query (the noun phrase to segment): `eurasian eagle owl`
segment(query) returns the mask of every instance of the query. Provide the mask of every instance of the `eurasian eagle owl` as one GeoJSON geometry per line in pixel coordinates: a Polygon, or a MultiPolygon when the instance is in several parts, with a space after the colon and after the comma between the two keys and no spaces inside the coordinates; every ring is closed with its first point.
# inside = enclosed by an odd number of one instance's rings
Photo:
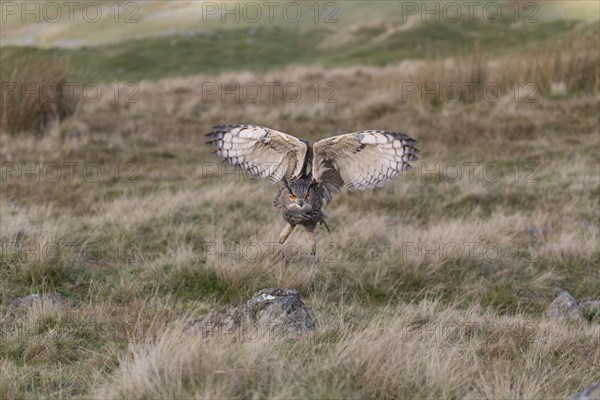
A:
{"type": "Polygon", "coordinates": [[[381,186],[400,175],[402,171],[413,170],[409,162],[417,160],[418,149],[413,146],[417,141],[402,133],[377,130],[367,130],[335,136],[318,141],[312,147],[308,142],[287,134],[263,127],[250,125],[219,125],[206,135],[209,139],[207,143],[216,148],[214,154],[223,158],[225,162],[237,166],[255,178],[266,178],[273,184],[283,181],[283,186],[274,198],[274,206],[283,211],[283,216],[287,224],[278,238],[282,244],[298,224],[305,228],[311,253],[316,253],[315,227],[323,223],[329,232],[321,209],[324,201],[329,203],[333,195],[346,186],[350,190],[362,190],[381,186]]]}

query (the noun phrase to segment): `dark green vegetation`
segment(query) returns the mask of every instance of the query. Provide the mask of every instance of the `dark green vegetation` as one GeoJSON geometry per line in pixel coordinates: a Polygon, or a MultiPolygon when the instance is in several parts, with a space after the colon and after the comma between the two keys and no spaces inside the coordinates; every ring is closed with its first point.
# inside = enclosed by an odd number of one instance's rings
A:
{"type": "Polygon", "coordinates": [[[509,49],[526,48],[575,30],[578,25],[575,21],[541,22],[514,26],[507,22],[494,24],[482,22],[467,22],[452,24],[428,23],[386,34],[387,30],[394,30],[391,26],[365,27],[346,34],[352,38],[346,43],[325,48],[322,43],[336,32],[321,27],[299,35],[297,30],[292,28],[263,26],[226,30],[212,30],[207,32],[132,40],[121,43],[75,49],[59,49],[41,50],[33,48],[6,47],[2,49],[4,59],[26,55],[32,57],[51,55],[69,57],[71,64],[71,78],[80,81],[133,81],[229,71],[261,71],[277,69],[292,64],[305,64],[316,63],[326,66],[344,66],[360,64],[386,65],[403,60],[467,54],[477,49],[492,49],[497,55],[509,49]],[[376,37],[384,35],[381,40],[376,37]]]}

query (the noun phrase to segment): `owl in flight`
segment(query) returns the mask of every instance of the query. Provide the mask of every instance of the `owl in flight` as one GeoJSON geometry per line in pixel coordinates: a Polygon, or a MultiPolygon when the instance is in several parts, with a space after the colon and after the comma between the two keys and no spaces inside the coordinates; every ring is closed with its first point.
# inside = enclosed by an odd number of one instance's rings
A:
{"type": "Polygon", "coordinates": [[[363,190],[381,186],[399,176],[402,171],[409,171],[413,169],[409,162],[417,160],[418,149],[414,147],[416,141],[403,133],[378,130],[367,130],[335,136],[317,141],[314,145],[290,135],[267,128],[253,125],[221,125],[212,127],[213,131],[207,134],[208,144],[216,149],[213,153],[223,158],[224,162],[237,166],[254,178],[266,178],[273,184],[283,181],[283,185],[275,196],[274,206],[283,211],[283,217],[287,224],[279,236],[279,242],[283,244],[297,225],[303,226],[307,234],[307,240],[312,256],[316,253],[315,227],[323,223],[329,232],[321,209],[324,202],[329,203],[333,195],[346,186],[350,190],[363,190]]]}

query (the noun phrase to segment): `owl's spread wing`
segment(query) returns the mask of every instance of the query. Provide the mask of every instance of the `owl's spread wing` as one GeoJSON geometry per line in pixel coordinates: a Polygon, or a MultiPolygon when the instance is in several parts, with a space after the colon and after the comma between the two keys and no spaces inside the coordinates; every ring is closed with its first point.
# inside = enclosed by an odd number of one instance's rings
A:
{"type": "Polygon", "coordinates": [[[272,184],[280,181],[284,178],[288,179],[301,174],[308,148],[307,144],[293,136],[264,127],[249,125],[220,125],[213,127],[213,131],[207,134],[209,139],[207,143],[216,148],[214,154],[221,156],[225,162],[239,167],[254,177],[259,178],[268,178],[272,184]]]}
{"type": "Polygon", "coordinates": [[[401,171],[413,170],[409,162],[418,159],[416,155],[419,151],[413,146],[417,141],[402,133],[377,130],[365,130],[324,139],[315,143],[313,147],[314,156],[312,170],[314,179],[319,182],[324,190],[326,199],[330,201],[333,194],[339,192],[343,186],[347,186],[349,190],[362,190],[382,186],[399,175],[401,171]]]}

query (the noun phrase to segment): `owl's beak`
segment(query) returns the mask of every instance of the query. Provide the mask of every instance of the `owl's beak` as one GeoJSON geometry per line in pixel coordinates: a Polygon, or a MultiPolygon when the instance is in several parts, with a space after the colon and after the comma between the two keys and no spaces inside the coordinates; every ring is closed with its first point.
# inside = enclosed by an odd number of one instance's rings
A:
{"type": "Polygon", "coordinates": [[[297,202],[300,207],[303,207],[304,203],[304,200],[300,199],[298,199],[297,202]]]}

